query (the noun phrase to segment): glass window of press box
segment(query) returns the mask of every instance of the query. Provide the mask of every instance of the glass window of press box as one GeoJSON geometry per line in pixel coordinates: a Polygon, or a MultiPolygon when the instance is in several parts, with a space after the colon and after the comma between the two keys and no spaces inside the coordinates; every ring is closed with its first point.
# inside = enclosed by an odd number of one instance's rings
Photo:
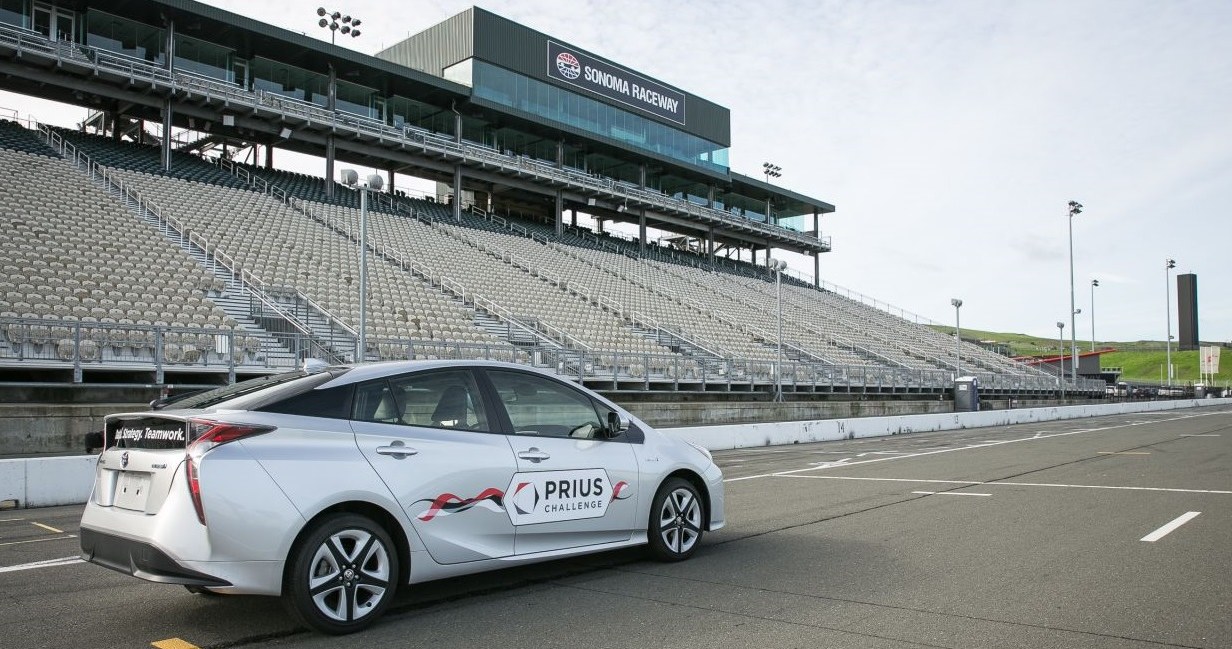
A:
{"type": "Polygon", "coordinates": [[[444,72],[446,78],[471,85],[475,96],[556,122],[569,125],[623,144],[714,171],[728,172],[728,149],[717,144],[636,114],[478,60],[468,60],[444,72]],[[471,80],[460,79],[468,67],[471,73],[471,80]]]}

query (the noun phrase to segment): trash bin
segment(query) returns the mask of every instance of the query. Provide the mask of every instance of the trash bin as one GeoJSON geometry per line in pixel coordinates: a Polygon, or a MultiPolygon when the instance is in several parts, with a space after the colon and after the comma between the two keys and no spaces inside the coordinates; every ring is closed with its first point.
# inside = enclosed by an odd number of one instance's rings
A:
{"type": "Polygon", "coordinates": [[[1205,384],[1194,384],[1194,399],[1203,399],[1207,397],[1207,392],[1205,384]]]}
{"type": "Polygon", "coordinates": [[[954,408],[956,412],[971,412],[979,410],[978,378],[973,376],[967,376],[955,378],[954,393],[954,408]]]}

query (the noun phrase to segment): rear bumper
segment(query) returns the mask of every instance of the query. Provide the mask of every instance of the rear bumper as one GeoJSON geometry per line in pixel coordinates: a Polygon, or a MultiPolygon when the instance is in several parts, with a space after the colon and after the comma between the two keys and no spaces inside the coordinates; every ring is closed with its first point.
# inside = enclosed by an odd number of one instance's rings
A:
{"type": "Polygon", "coordinates": [[[152,582],[210,587],[227,587],[233,585],[228,581],[193,570],[180,564],[160,550],[149,544],[100,532],[82,527],[80,531],[81,555],[84,560],[152,582]]]}

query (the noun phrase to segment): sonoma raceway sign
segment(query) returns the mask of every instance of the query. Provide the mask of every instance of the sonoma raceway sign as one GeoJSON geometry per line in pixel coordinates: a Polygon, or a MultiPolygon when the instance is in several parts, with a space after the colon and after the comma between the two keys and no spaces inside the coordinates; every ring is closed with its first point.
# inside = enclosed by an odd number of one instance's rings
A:
{"type": "Polygon", "coordinates": [[[685,125],[685,99],[684,94],[624,69],[597,59],[554,42],[548,41],[547,72],[549,77],[677,123],[685,125]]]}

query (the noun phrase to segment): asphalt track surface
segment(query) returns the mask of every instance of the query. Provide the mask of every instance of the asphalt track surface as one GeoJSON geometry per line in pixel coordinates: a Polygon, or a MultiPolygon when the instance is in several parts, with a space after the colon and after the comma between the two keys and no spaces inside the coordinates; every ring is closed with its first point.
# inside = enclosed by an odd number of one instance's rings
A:
{"type": "Polygon", "coordinates": [[[365,633],[335,639],[297,629],[273,598],[192,596],[179,587],[150,584],[76,560],[78,507],[0,511],[0,647],[122,647],[474,647],[873,648],[934,647],[958,648],[1077,647],[1085,648],[1232,647],[1232,408],[1222,407],[781,447],[766,447],[716,453],[727,478],[729,528],[707,536],[693,560],[661,565],[629,550],[416,586],[400,593],[387,617],[365,633]]]}

